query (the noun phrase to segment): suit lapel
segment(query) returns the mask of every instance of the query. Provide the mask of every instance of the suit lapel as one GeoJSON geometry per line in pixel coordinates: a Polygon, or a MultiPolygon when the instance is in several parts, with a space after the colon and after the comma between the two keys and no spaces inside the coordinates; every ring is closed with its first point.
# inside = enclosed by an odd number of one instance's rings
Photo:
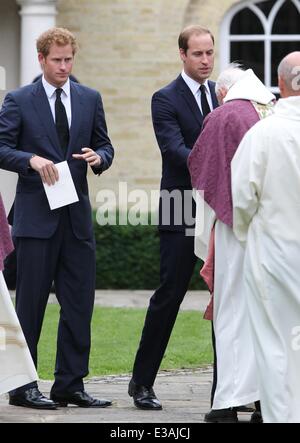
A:
{"type": "Polygon", "coordinates": [[[77,87],[74,83],[70,81],[71,101],[71,108],[72,116],[70,132],[70,136],[67,154],[67,157],[72,153],[77,140],[79,134],[83,112],[83,108],[82,99],[77,87]]]}
{"type": "Polygon", "coordinates": [[[36,83],[36,86],[32,92],[32,102],[38,116],[54,148],[61,154],[61,150],[57,133],[55,124],[46,93],[42,84],[41,80],[36,83]]]}
{"type": "MultiPolygon", "coordinates": [[[[183,79],[181,75],[177,78],[178,86],[178,88],[184,99],[188,105],[192,112],[192,113],[199,124],[200,124],[201,127],[203,123],[203,117],[200,110],[198,105],[190,89],[187,85],[183,79]]],[[[213,105],[213,109],[217,108],[219,106],[215,92],[215,83],[211,81],[209,81],[209,86],[213,105]]]]}
{"type": "Polygon", "coordinates": [[[190,89],[187,85],[183,79],[181,75],[180,74],[178,78],[177,79],[179,91],[182,94],[183,98],[189,107],[192,112],[192,114],[200,126],[202,126],[203,121],[203,117],[200,110],[195,98],[192,93],[190,89]]]}

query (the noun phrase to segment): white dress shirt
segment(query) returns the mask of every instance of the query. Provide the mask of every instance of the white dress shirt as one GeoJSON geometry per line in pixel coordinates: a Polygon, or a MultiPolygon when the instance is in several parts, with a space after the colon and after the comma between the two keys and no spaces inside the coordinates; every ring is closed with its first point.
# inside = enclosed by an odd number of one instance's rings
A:
{"type": "MultiPolygon", "coordinates": [[[[191,91],[197,103],[202,114],[203,114],[202,110],[201,101],[201,95],[200,88],[201,84],[197,82],[186,74],[184,70],[183,70],[181,75],[183,79],[191,91]]],[[[213,110],[213,106],[211,94],[208,82],[208,79],[203,83],[205,87],[207,100],[209,105],[210,109],[213,110]]]]}
{"type": "MultiPolygon", "coordinates": [[[[70,129],[71,125],[71,103],[70,86],[70,82],[68,78],[67,82],[60,88],[63,90],[61,97],[62,102],[65,107],[69,126],[70,129]]],[[[54,121],[55,123],[55,108],[56,94],[56,90],[57,88],[52,85],[48,83],[43,74],[42,80],[43,86],[47,95],[54,121]]]]}

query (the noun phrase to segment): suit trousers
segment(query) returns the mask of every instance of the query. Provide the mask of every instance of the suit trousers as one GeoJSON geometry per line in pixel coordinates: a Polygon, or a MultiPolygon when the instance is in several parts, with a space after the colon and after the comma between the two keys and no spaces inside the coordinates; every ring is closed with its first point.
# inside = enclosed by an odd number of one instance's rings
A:
{"type": "Polygon", "coordinates": [[[72,229],[68,208],[66,207],[61,210],[59,225],[54,235],[48,239],[17,237],[17,257],[18,265],[17,274],[16,311],[34,362],[37,366],[37,347],[40,335],[45,311],[52,282],[55,282],[56,296],[60,305],[60,309],[57,342],[55,381],[51,391],[69,393],[83,389],[83,379],[88,373],[88,367],[90,348],[90,326],[94,302],[95,278],[95,248],[94,237],[83,241],[76,238],[72,229]]]}
{"type": "Polygon", "coordinates": [[[153,385],[168,343],[179,309],[181,303],[186,293],[197,259],[194,253],[194,237],[185,235],[185,232],[167,231],[160,230],[160,286],[151,298],[146,317],[141,339],[134,363],[133,374],[133,380],[138,384],[148,386],[153,385]]]}

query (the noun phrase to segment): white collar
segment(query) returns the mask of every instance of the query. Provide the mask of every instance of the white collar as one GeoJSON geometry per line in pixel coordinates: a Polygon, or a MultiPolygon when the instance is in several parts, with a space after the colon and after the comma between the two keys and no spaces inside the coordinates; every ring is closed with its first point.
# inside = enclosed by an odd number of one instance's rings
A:
{"type": "Polygon", "coordinates": [[[244,74],[228,91],[224,99],[224,103],[232,100],[239,99],[249,100],[266,105],[267,104],[276,98],[265,86],[260,80],[254,73],[252,69],[247,69],[244,74]]]}
{"type": "MultiPolygon", "coordinates": [[[[43,74],[42,79],[42,81],[46,94],[49,99],[54,95],[57,88],[49,83],[50,82],[47,82],[43,74]]],[[[66,82],[61,88],[64,92],[67,97],[71,96],[70,95],[70,82],[69,77],[68,80],[66,82]]]]}
{"type": "MultiPolygon", "coordinates": [[[[194,96],[197,94],[201,85],[201,84],[196,81],[187,75],[184,70],[183,70],[181,74],[183,79],[192,92],[194,96]]],[[[203,83],[205,87],[207,92],[210,92],[208,81],[208,79],[203,83]]]]}
{"type": "Polygon", "coordinates": [[[280,98],[277,103],[274,109],[275,114],[287,118],[291,120],[300,120],[300,96],[289,96],[291,97],[284,98],[280,98]]]}

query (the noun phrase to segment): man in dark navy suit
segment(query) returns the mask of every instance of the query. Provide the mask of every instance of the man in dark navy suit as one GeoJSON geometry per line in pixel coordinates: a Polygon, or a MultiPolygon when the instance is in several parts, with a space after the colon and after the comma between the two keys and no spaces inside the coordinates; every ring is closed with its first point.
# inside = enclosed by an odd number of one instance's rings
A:
{"type": "Polygon", "coordinates": [[[192,236],[194,205],[192,201],[191,181],[187,165],[187,158],[200,133],[205,116],[218,105],[214,89],[214,83],[208,80],[213,69],[214,59],[214,38],[210,31],[199,26],[189,26],[182,31],[178,39],[180,56],[183,63],[183,70],[179,77],[153,95],[152,102],[152,116],[155,133],[162,157],[162,171],[159,219],[160,245],[160,274],[161,284],[151,298],[140,343],[136,356],[128,392],[133,397],[135,406],[142,409],[160,410],[162,407],[153,390],[153,385],[172,331],[180,305],[185,295],[197,260],[194,254],[194,237],[192,236]]]}
{"type": "MultiPolygon", "coordinates": [[[[5,258],[4,265],[3,275],[7,285],[8,289],[16,290],[17,267],[17,263],[16,248],[5,258]]],[[[12,226],[13,224],[13,217],[14,205],[12,207],[7,218],[9,225],[12,226]]],[[[72,74],[68,78],[74,82],[79,83],[78,79],[72,74]]],[[[41,79],[43,74],[40,74],[33,79],[33,83],[34,83],[41,79]]],[[[54,284],[51,286],[51,292],[55,292],[54,284]]]]}
{"type": "Polygon", "coordinates": [[[0,115],[0,167],[19,174],[14,208],[13,235],[17,244],[18,265],[16,295],[16,310],[33,359],[37,366],[37,347],[52,280],[55,284],[56,294],[61,307],[58,332],[55,379],[51,392],[51,399],[45,398],[35,383],[24,386],[10,393],[10,404],[41,409],[54,409],[59,405],[75,404],[81,407],[108,407],[112,402],[92,398],[84,389],[83,379],[88,373],[90,345],[90,324],[93,310],[95,277],[95,247],[87,181],[87,166],[99,175],[111,166],[114,153],[107,131],[102,101],[99,92],[69,80],[77,47],[75,37],[67,29],[53,28],[42,34],[37,41],[38,58],[43,70],[43,78],[34,83],[7,94],[0,115]],[[51,211],[42,183],[52,186],[60,179],[55,164],[65,160],[66,160],[80,201],[51,211]]]}

